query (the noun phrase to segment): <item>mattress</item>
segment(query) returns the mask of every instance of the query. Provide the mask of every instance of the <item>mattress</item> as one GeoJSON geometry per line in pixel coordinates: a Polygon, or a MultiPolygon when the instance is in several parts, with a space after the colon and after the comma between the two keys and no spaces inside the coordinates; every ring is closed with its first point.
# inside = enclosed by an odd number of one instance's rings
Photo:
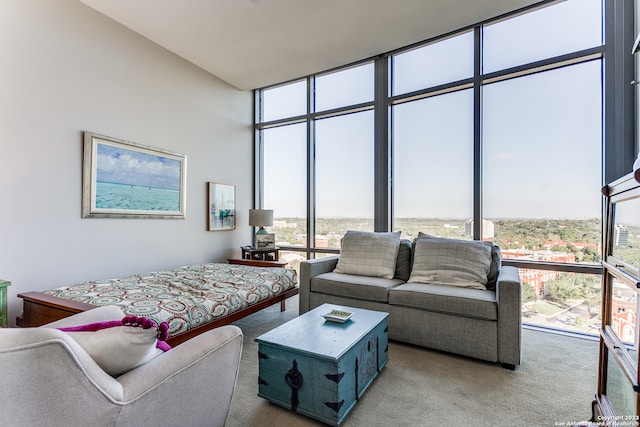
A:
{"type": "Polygon", "coordinates": [[[295,270],[275,267],[260,267],[219,263],[210,263],[187,266],[121,278],[87,282],[43,291],[41,293],[97,306],[115,305],[121,308],[126,315],[144,316],[160,323],[166,321],[169,325],[169,337],[221,318],[252,305],[278,295],[297,286],[298,278],[295,270]]]}

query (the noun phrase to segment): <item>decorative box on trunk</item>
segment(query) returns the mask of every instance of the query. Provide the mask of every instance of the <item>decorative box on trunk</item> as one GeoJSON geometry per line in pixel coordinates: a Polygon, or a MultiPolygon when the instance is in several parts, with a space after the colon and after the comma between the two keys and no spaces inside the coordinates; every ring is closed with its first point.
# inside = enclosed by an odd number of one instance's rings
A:
{"type": "Polygon", "coordinates": [[[259,396],[284,407],[331,425],[339,425],[354,406],[367,388],[388,362],[388,348],[387,313],[328,304],[324,304],[256,338],[259,348],[259,396]],[[341,313],[326,321],[324,316],[335,310],[341,313]]]}

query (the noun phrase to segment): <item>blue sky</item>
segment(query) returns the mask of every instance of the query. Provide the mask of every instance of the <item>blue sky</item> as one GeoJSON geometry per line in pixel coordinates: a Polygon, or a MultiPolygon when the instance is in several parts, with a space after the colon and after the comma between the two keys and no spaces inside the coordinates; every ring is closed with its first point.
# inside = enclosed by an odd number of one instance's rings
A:
{"type": "Polygon", "coordinates": [[[108,182],[177,190],[180,188],[180,161],[167,157],[163,157],[129,149],[114,145],[110,145],[100,142],[97,147],[96,177],[98,182],[108,182]]]}

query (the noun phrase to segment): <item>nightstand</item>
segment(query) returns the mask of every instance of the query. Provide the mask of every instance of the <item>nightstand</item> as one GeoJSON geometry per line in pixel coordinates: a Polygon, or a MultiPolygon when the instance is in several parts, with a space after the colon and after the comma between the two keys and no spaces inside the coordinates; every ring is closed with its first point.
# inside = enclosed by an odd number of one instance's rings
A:
{"type": "Polygon", "coordinates": [[[7,311],[7,287],[11,285],[11,282],[0,279],[0,327],[7,328],[7,320],[8,316],[7,311]]]}

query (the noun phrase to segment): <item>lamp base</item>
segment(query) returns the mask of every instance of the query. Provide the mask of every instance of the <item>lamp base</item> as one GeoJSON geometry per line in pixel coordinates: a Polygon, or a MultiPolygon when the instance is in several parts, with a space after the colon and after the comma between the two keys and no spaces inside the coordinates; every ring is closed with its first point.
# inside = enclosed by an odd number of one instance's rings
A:
{"type": "Polygon", "coordinates": [[[267,234],[268,234],[267,230],[263,227],[261,226],[256,233],[256,235],[267,234]]]}

